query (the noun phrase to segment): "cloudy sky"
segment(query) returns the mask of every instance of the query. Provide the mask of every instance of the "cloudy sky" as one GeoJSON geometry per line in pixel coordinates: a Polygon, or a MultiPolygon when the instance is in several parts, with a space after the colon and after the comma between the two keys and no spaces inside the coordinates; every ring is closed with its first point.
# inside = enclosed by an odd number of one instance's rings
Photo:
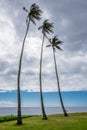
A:
{"type": "MultiPolygon", "coordinates": [[[[36,26],[31,23],[28,35],[26,42],[24,51],[22,68],[21,81],[21,90],[35,91],[39,91],[39,68],[40,52],[42,39],[42,35],[40,31],[38,31],[38,27],[42,24],[43,20],[47,19],[51,19],[49,21],[54,23],[54,34],[50,35],[49,36],[49,37],[53,37],[54,35],[58,35],[59,39],[65,42],[64,43],[61,47],[63,48],[63,52],[57,51],[56,52],[56,56],[60,81],[61,90],[64,91],[70,91],[87,90],[87,0],[56,0],[55,1],[45,0],[47,1],[41,0],[0,0],[0,91],[15,90],[17,89],[17,75],[18,65],[23,38],[26,30],[26,18],[27,14],[22,10],[23,6],[25,6],[28,10],[33,2],[37,3],[43,11],[42,18],[40,22],[39,23],[38,21],[36,26]]],[[[49,43],[46,39],[44,45],[43,64],[43,77],[42,75],[43,81],[43,91],[57,91],[57,85],[54,66],[53,55],[52,50],[53,49],[44,47],[49,43]]]]}

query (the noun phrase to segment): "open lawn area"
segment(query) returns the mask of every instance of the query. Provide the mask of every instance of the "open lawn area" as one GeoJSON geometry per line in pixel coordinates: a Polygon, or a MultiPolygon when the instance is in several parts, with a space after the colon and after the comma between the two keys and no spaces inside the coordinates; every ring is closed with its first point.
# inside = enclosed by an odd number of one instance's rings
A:
{"type": "Polygon", "coordinates": [[[23,119],[23,124],[18,126],[17,124],[16,126],[16,120],[12,121],[1,122],[0,125],[0,130],[87,130],[87,113],[76,113],[72,114],[69,114],[69,117],[64,117],[62,114],[58,115],[50,115],[48,116],[48,120],[43,120],[42,121],[41,116],[33,116],[26,118],[23,119]]]}

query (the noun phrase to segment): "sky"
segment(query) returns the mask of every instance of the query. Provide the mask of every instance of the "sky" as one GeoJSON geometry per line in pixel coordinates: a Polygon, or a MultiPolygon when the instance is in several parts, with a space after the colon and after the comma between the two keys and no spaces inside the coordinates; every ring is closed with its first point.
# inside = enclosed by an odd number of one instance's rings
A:
{"type": "MultiPolygon", "coordinates": [[[[38,31],[38,27],[42,25],[42,23],[45,19],[49,19],[51,21],[50,22],[54,23],[54,33],[47,36],[50,38],[54,37],[56,34],[60,40],[64,41],[64,42],[61,47],[62,47],[63,51],[56,51],[56,55],[57,65],[59,76],[60,81],[61,91],[86,91],[87,89],[87,78],[86,80],[87,74],[87,0],[56,0],[55,1],[45,0],[47,1],[41,0],[0,0],[0,92],[6,92],[10,91],[17,90],[17,75],[19,59],[22,45],[23,39],[26,29],[26,20],[27,14],[23,10],[23,6],[24,6],[28,9],[30,8],[31,4],[35,3],[40,6],[40,7],[43,11],[42,18],[39,22],[36,22],[36,26],[31,23],[30,24],[29,32],[27,37],[25,46],[24,51],[22,66],[21,81],[21,89],[22,91],[33,92],[39,92],[39,67],[40,55],[42,39],[42,35],[40,31],[38,31]]],[[[57,90],[57,84],[54,65],[53,54],[52,49],[50,48],[45,48],[48,43],[48,42],[45,38],[44,46],[43,61],[42,75],[43,85],[43,91],[46,92],[56,92],[57,90]]]]}
{"type": "MultiPolygon", "coordinates": [[[[65,107],[87,107],[87,91],[70,91],[66,92],[62,92],[62,94],[61,92],[63,101],[65,107]]],[[[21,91],[21,106],[24,107],[41,107],[40,97],[40,93],[39,92],[35,92],[21,91]]],[[[3,107],[17,107],[17,91],[10,91],[12,92],[6,91],[8,92],[0,92],[0,108],[3,107]]],[[[45,92],[43,93],[44,105],[46,107],[61,107],[60,100],[59,101],[59,96],[58,92],[45,92]]]]}

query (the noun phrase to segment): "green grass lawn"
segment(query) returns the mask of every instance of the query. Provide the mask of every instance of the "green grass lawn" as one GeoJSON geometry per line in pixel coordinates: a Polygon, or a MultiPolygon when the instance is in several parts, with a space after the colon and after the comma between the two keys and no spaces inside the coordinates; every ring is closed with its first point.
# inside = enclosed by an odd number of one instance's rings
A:
{"type": "Polygon", "coordinates": [[[24,118],[23,120],[23,124],[18,126],[17,124],[16,126],[16,119],[15,121],[1,122],[0,125],[0,130],[87,130],[87,113],[77,113],[73,114],[69,114],[69,117],[64,117],[64,116],[60,114],[61,115],[52,115],[48,116],[48,120],[43,120],[42,121],[41,116],[33,116],[28,118],[24,118]]]}

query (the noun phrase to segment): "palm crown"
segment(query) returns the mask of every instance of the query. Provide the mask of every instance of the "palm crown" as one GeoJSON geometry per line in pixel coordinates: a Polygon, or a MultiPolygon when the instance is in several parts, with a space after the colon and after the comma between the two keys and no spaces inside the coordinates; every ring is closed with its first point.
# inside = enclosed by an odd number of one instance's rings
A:
{"type": "Polygon", "coordinates": [[[37,29],[40,30],[41,29],[44,36],[46,36],[46,34],[53,33],[53,23],[50,23],[48,19],[44,21],[42,26],[41,26],[37,29]]]}
{"type": "Polygon", "coordinates": [[[42,18],[40,17],[42,12],[38,5],[37,6],[34,2],[34,4],[32,4],[29,11],[24,7],[23,6],[23,10],[27,12],[28,14],[26,20],[27,23],[29,20],[34,24],[36,24],[35,20],[40,20],[42,18]]]}
{"type": "Polygon", "coordinates": [[[51,45],[54,49],[58,48],[56,49],[62,50],[60,46],[58,45],[60,45],[64,42],[62,41],[60,41],[57,37],[56,35],[55,37],[54,37],[51,39],[49,39],[50,44],[45,47],[50,47],[51,45]]]}

